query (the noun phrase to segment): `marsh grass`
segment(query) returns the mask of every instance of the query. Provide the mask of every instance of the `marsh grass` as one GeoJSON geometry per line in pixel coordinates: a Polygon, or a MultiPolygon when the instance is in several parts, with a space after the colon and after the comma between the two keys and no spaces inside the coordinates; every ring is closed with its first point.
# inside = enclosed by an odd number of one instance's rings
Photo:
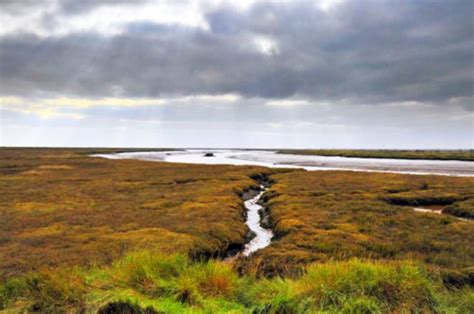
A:
{"type": "Polygon", "coordinates": [[[295,280],[284,280],[280,279],[264,280],[254,287],[255,299],[264,301],[258,305],[260,309],[274,313],[295,313],[310,312],[317,309],[322,311],[352,313],[397,312],[412,311],[432,311],[437,307],[438,303],[435,286],[423,268],[409,262],[394,263],[378,262],[369,262],[355,259],[343,262],[332,262],[310,265],[302,276],[295,280]]]}
{"type": "Polygon", "coordinates": [[[474,198],[470,198],[470,199],[456,203],[446,207],[443,211],[443,213],[450,214],[454,216],[461,217],[461,218],[474,219],[474,198]]]}
{"type": "Polygon", "coordinates": [[[97,311],[106,313],[106,309],[136,310],[145,313],[174,313],[178,312],[201,313],[290,313],[325,312],[361,313],[404,312],[433,312],[442,309],[458,309],[453,301],[455,297],[461,298],[460,306],[466,309],[472,308],[472,290],[447,290],[436,273],[431,273],[421,264],[408,261],[389,262],[385,261],[376,262],[357,259],[338,262],[334,261],[309,265],[301,276],[292,279],[276,277],[272,279],[264,278],[258,279],[250,275],[238,277],[230,265],[218,261],[198,262],[192,261],[182,254],[165,254],[147,251],[139,251],[125,256],[111,266],[87,270],[64,270],[56,275],[48,274],[32,274],[25,279],[19,278],[11,279],[1,287],[4,309],[21,305],[26,309],[44,312],[84,311],[89,312],[97,311]]]}
{"type": "Polygon", "coordinates": [[[438,189],[434,189],[422,188],[417,190],[405,192],[395,193],[391,193],[382,199],[391,204],[405,206],[413,206],[436,205],[450,205],[455,202],[463,200],[466,196],[460,195],[456,193],[449,193],[441,191],[438,189]]]}
{"type": "Polygon", "coordinates": [[[119,309],[142,312],[189,313],[251,312],[260,313],[341,312],[345,313],[426,312],[474,313],[473,277],[474,249],[474,225],[449,216],[413,212],[412,205],[444,205],[450,214],[460,216],[473,211],[474,183],[472,178],[345,172],[309,172],[298,170],[272,170],[254,167],[216,166],[159,163],[129,160],[107,160],[88,157],[87,150],[59,149],[0,149],[0,218],[3,224],[0,230],[0,307],[10,312],[92,312],[119,309]],[[229,249],[244,244],[247,232],[242,197],[247,189],[259,186],[255,179],[274,183],[261,199],[270,214],[270,224],[276,235],[271,245],[247,258],[237,259],[235,266],[218,261],[229,249]]]}
{"type": "Polygon", "coordinates": [[[182,252],[196,259],[224,256],[231,245],[243,245],[248,230],[245,224],[243,202],[239,195],[247,188],[257,183],[250,177],[266,169],[254,167],[212,166],[161,163],[130,160],[110,160],[89,157],[87,149],[24,149],[2,148],[0,152],[0,219],[2,223],[0,230],[0,279],[51,266],[109,264],[130,250],[153,249],[165,252],[182,252]]]}
{"type": "Polygon", "coordinates": [[[461,221],[446,214],[441,215],[414,212],[413,207],[420,205],[439,205],[443,207],[463,208],[467,212],[473,209],[474,189],[474,179],[436,176],[413,176],[408,175],[327,171],[322,172],[294,171],[292,172],[275,174],[271,176],[275,182],[267,193],[263,196],[270,215],[276,239],[272,245],[258,252],[250,259],[242,259],[238,261],[238,267],[242,273],[254,273],[269,276],[295,276],[301,274],[303,267],[314,262],[323,262],[333,260],[346,260],[352,257],[393,260],[414,259],[432,266],[448,270],[461,270],[474,264],[474,223],[470,221],[461,221]]]}

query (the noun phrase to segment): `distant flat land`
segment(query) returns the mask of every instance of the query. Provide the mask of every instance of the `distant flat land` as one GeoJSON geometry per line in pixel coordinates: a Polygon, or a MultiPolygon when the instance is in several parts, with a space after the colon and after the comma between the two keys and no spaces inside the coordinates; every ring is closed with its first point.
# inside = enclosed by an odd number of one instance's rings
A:
{"type": "Polygon", "coordinates": [[[396,173],[407,174],[465,176],[474,176],[474,163],[468,161],[450,160],[423,160],[368,158],[290,154],[280,154],[275,151],[265,150],[243,150],[235,149],[231,150],[191,149],[183,149],[185,150],[162,152],[134,152],[115,154],[100,154],[95,156],[111,159],[134,159],[152,161],[163,161],[173,163],[202,164],[216,164],[250,165],[274,168],[298,168],[310,171],[333,170],[396,173]],[[212,151],[212,158],[206,155],[212,151]]]}
{"type": "Polygon", "coordinates": [[[383,158],[406,159],[416,159],[439,160],[451,160],[474,161],[474,150],[357,150],[335,149],[281,149],[276,152],[283,154],[313,155],[328,156],[356,157],[363,158],[383,158]]]}

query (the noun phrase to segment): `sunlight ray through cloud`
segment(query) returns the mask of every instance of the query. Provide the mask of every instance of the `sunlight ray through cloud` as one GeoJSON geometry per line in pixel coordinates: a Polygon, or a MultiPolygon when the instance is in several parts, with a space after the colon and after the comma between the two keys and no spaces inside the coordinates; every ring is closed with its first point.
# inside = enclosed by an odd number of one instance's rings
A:
{"type": "Polygon", "coordinates": [[[171,139],[192,146],[195,138],[182,138],[181,128],[198,132],[207,127],[216,145],[255,143],[320,146],[353,144],[358,147],[392,146],[397,147],[472,147],[473,80],[473,54],[472,3],[467,0],[443,1],[429,7],[418,2],[325,0],[305,1],[241,1],[207,0],[196,1],[120,0],[84,0],[20,1],[0,0],[0,105],[2,113],[2,134],[13,133],[1,139],[14,144],[20,125],[26,135],[37,124],[52,131],[59,123],[71,133],[82,134],[82,128],[99,124],[111,130],[118,124],[129,123],[137,128],[141,122],[152,134],[151,121],[160,121],[155,128],[170,127],[159,137],[150,136],[152,143],[169,143],[171,139]],[[236,135],[243,128],[253,140],[236,135]],[[343,133],[344,127],[351,130],[351,137],[343,133]],[[406,134],[411,134],[410,143],[406,143],[406,134]],[[234,134],[231,139],[220,134],[234,134]],[[323,124],[325,136],[321,135],[323,124]]]}

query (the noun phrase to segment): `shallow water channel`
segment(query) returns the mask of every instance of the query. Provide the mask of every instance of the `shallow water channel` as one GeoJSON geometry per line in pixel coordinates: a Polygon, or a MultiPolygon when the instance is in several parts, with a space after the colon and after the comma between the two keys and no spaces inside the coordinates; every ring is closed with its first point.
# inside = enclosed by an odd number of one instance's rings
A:
{"type": "MultiPolygon", "coordinates": [[[[441,206],[441,208],[428,208],[418,207],[414,207],[413,210],[417,212],[424,213],[435,214],[439,215],[443,214],[443,210],[441,206]]],[[[467,222],[473,222],[474,220],[472,219],[454,216],[450,216],[452,217],[459,220],[467,222]]]]}
{"type": "Polygon", "coordinates": [[[263,186],[264,185],[260,186],[261,190],[258,194],[244,203],[245,207],[247,210],[247,216],[246,223],[248,227],[256,236],[249,242],[245,246],[242,252],[243,256],[248,256],[252,254],[252,253],[269,245],[273,236],[273,233],[271,229],[265,229],[261,224],[262,218],[260,212],[263,208],[258,202],[267,189],[263,186]]]}
{"type": "Polygon", "coordinates": [[[280,154],[275,151],[243,150],[218,150],[214,149],[202,150],[195,150],[190,149],[186,150],[155,152],[131,152],[111,154],[98,154],[92,156],[114,159],[135,159],[166,162],[200,164],[217,164],[250,165],[278,168],[299,168],[311,171],[322,170],[343,170],[373,172],[380,172],[414,174],[427,174],[457,176],[474,176],[474,162],[449,160],[416,160],[394,159],[364,158],[286,154],[280,154]]]}

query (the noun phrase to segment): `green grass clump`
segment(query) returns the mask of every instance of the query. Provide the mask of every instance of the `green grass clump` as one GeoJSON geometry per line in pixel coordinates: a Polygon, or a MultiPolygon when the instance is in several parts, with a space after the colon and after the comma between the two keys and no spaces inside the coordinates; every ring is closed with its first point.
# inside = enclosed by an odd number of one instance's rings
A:
{"type": "Polygon", "coordinates": [[[11,278],[5,281],[4,285],[0,285],[0,310],[13,305],[15,301],[24,300],[28,300],[26,308],[30,311],[37,312],[55,312],[66,311],[71,309],[84,308],[86,290],[85,279],[80,270],[76,269],[58,269],[54,270],[50,269],[30,274],[24,277],[11,278]]]}
{"type": "Polygon", "coordinates": [[[436,287],[430,279],[423,267],[407,262],[394,263],[378,262],[369,262],[355,259],[343,262],[333,262],[313,264],[308,267],[305,274],[300,279],[290,280],[275,279],[271,280],[263,280],[257,283],[250,292],[248,297],[259,301],[257,307],[261,312],[280,313],[301,313],[316,310],[327,312],[362,313],[399,312],[414,310],[421,311],[433,311],[438,305],[436,287]]]}
{"type": "Polygon", "coordinates": [[[33,302],[30,307],[31,311],[47,312],[52,312],[60,310],[64,310],[70,308],[82,308],[84,305],[84,298],[86,291],[85,281],[83,275],[78,271],[46,271],[30,276],[27,281],[28,288],[27,295],[33,302]]]}
{"type": "Polygon", "coordinates": [[[172,288],[170,285],[170,279],[177,277],[180,273],[188,267],[188,261],[186,257],[180,254],[175,255],[153,254],[148,251],[143,251],[130,254],[126,256],[114,264],[110,274],[111,278],[116,282],[120,282],[137,290],[145,294],[155,296],[166,295],[172,288]]]}
{"type": "Polygon", "coordinates": [[[235,300],[239,283],[239,279],[229,266],[215,261],[210,261],[207,263],[202,263],[194,264],[188,271],[181,273],[175,282],[174,293],[178,300],[191,304],[199,304],[200,301],[206,298],[223,298],[229,300],[235,300]]]}
{"type": "Polygon", "coordinates": [[[413,309],[424,310],[433,310],[437,303],[433,283],[429,280],[427,274],[422,267],[408,263],[365,262],[360,260],[353,260],[346,262],[332,262],[324,264],[315,264],[310,266],[304,276],[296,282],[296,289],[301,296],[314,299],[312,305],[318,305],[324,310],[339,309],[350,309],[350,313],[360,312],[387,311],[400,311],[413,309]]]}
{"type": "Polygon", "coordinates": [[[7,280],[2,284],[0,284],[0,310],[5,308],[10,305],[11,301],[21,297],[27,289],[27,283],[25,278],[12,278],[7,280]]]}
{"type": "MultiPolygon", "coordinates": [[[[117,299],[115,291],[110,292],[110,285],[114,286],[119,289],[131,289],[151,300],[160,299],[158,303],[148,303],[138,300],[133,300],[145,306],[154,306],[158,308],[173,306],[181,306],[205,308],[216,306],[216,302],[220,304],[219,307],[234,307],[240,283],[240,279],[230,266],[213,260],[206,262],[190,262],[186,256],[181,254],[174,254],[170,255],[153,253],[148,250],[130,254],[115,263],[107,272],[106,279],[102,278],[100,285],[106,289],[102,292],[119,301],[123,299],[117,299]]],[[[130,301],[130,297],[125,299],[130,301]]]]}
{"type": "Polygon", "coordinates": [[[229,264],[218,261],[195,262],[180,254],[165,254],[143,251],[129,254],[109,267],[72,271],[64,269],[58,272],[51,271],[31,275],[23,279],[12,279],[1,286],[2,308],[46,312],[94,312],[105,313],[112,310],[145,313],[299,313],[320,312],[363,313],[456,311],[460,309],[472,309],[472,290],[468,286],[444,288],[439,274],[429,272],[423,265],[407,261],[390,262],[355,259],[312,264],[307,267],[302,275],[296,278],[257,278],[251,275],[238,276],[229,264]],[[457,297],[459,304],[454,303],[457,297]]]}

